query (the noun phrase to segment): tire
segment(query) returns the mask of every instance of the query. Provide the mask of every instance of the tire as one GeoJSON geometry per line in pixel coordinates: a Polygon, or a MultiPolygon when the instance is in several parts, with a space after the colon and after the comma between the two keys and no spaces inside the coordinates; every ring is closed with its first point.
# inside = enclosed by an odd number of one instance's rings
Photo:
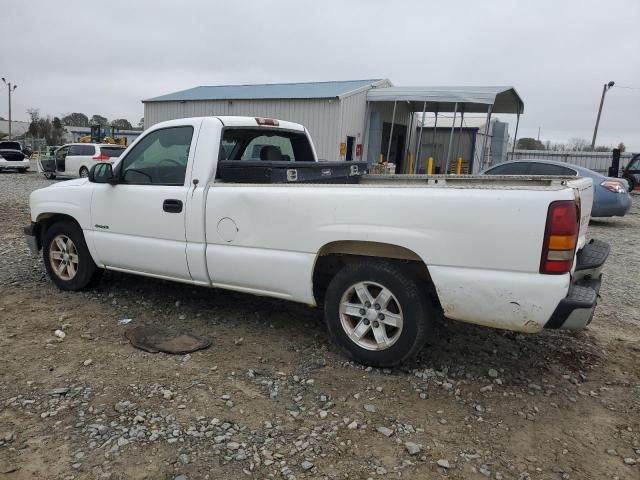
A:
{"type": "Polygon", "coordinates": [[[25,173],[29,170],[27,169],[20,169],[19,172],[21,173],[25,173]]]}
{"type": "Polygon", "coordinates": [[[56,175],[51,173],[45,172],[44,174],[45,178],[51,180],[56,178],[56,175]]]}
{"type": "Polygon", "coordinates": [[[627,176],[629,177],[623,177],[623,179],[627,181],[629,185],[629,190],[630,192],[633,191],[636,186],[636,184],[635,179],[631,176],[627,176]]]}
{"type": "Polygon", "coordinates": [[[80,178],[87,178],[89,174],[89,170],[85,167],[81,167],[79,171],[79,174],[80,178]]]}
{"type": "Polygon", "coordinates": [[[81,228],[77,224],[68,221],[54,223],[44,234],[42,243],[43,259],[47,272],[52,281],[62,290],[75,291],[84,289],[91,286],[99,280],[102,270],[97,267],[88,250],[81,228]]]}
{"type": "Polygon", "coordinates": [[[325,321],[332,336],[338,345],[354,360],[362,364],[377,367],[390,367],[395,366],[409,359],[418,353],[425,344],[432,326],[437,318],[437,307],[427,293],[424,283],[419,281],[402,265],[387,261],[369,260],[347,265],[334,276],[327,289],[325,300],[325,321]],[[388,298],[386,308],[384,304],[384,298],[388,298]],[[374,301],[383,298],[378,304],[374,301]]]}

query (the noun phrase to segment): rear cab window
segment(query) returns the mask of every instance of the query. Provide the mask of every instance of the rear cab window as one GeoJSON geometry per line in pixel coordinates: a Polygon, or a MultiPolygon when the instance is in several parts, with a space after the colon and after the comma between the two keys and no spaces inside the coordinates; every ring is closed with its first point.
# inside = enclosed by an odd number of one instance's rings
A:
{"type": "Polygon", "coordinates": [[[314,161],[314,156],[309,140],[304,132],[298,132],[279,129],[255,128],[224,128],[220,151],[220,160],[241,161],[314,161]]]}

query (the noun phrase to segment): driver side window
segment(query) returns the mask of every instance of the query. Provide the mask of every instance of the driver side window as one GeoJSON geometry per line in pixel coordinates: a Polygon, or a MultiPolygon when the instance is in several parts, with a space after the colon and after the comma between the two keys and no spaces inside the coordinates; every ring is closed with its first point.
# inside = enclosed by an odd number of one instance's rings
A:
{"type": "Polygon", "coordinates": [[[178,185],[184,185],[186,170],[193,132],[193,127],[188,126],[166,128],[152,132],[144,137],[126,156],[122,161],[121,178],[122,183],[133,184],[178,185]]]}

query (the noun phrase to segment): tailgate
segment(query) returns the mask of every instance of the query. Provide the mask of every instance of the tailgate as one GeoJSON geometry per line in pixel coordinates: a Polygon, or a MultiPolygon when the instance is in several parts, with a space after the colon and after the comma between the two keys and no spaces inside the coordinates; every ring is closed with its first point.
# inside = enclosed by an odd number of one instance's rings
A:
{"type": "Polygon", "coordinates": [[[579,177],[568,182],[568,186],[572,188],[580,200],[580,226],[577,246],[576,251],[578,251],[586,244],[586,236],[592,208],[594,194],[593,179],[586,177],[579,177]]]}

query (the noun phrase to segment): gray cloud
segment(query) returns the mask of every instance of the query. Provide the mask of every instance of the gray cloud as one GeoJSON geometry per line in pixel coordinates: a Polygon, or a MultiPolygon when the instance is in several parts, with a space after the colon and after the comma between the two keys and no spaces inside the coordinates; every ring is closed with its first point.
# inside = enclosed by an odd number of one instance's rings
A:
{"type": "MultiPolygon", "coordinates": [[[[296,1],[278,0],[266,2],[163,1],[59,2],[23,0],[4,4],[0,21],[1,58],[0,73],[19,85],[14,98],[14,118],[26,119],[25,109],[36,106],[42,113],[56,115],[73,111],[104,114],[110,118],[125,117],[135,123],[142,115],[142,99],[197,85],[278,82],[387,77],[397,85],[514,85],[526,102],[521,124],[521,135],[536,136],[540,125],[543,139],[562,141],[572,137],[591,138],[602,85],[612,79],[619,85],[640,87],[639,46],[640,3],[636,0],[584,1],[422,1],[296,1]]],[[[616,144],[623,140],[631,150],[640,151],[640,90],[614,88],[608,93],[597,143],[616,144]]],[[[6,116],[5,94],[0,94],[0,115],[6,116]]]]}

